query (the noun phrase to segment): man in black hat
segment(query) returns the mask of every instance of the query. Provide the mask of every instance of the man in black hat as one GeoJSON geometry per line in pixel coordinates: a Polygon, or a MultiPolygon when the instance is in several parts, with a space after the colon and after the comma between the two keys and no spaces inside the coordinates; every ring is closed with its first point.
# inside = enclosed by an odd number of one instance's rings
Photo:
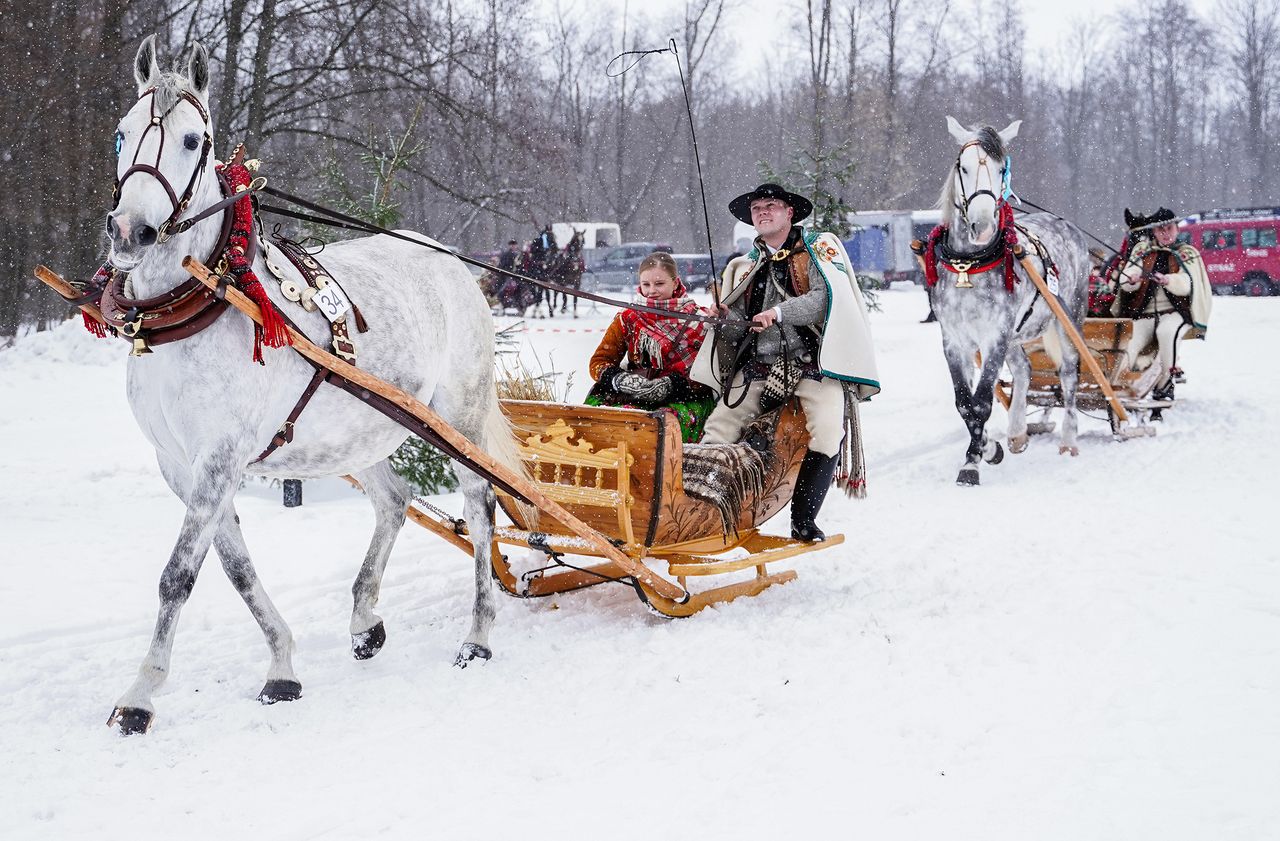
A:
{"type": "Polygon", "coordinates": [[[846,427],[858,425],[856,404],[879,390],[865,307],[851,264],[839,239],[830,233],[804,232],[798,224],[812,212],[811,201],[768,182],[734,199],[728,207],[735,217],[754,226],[758,234],[751,252],[729,263],[723,274],[722,316],[741,318],[742,327],[720,327],[716,341],[705,343],[692,372],[695,378],[723,393],[707,422],[703,443],[736,443],[750,422],[796,395],[801,402],[809,433],[809,445],[798,476],[791,507],[792,537],[809,542],[826,539],[814,521],[839,466],[838,482],[852,496],[865,496],[865,476],[857,430],[846,436],[846,427]],[[840,342],[823,342],[828,322],[841,324],[840,342]]]}
{"type": "Polygon", "coordinates": [[[510,271],[515,271],[517,260],[520,255],[520,248],[519,243],[515,240],[509,240],[506,249],[500,254],[498,264],[499,269],[510,271]]]}
{"type": "MultiPolygon", "coordinates": [[[[1151,396],[1158,400],[1173,400],[1178,341],[1187,333],[1201,338],[1206,331],[1211,305],[1211,294],[1207,274],[1199,252],[1188,243],[1178,243],[1177,217],[1172,210],[1163,207],[1143,219],[1141,229],[1150,230],[1150,239],[1143,239],[1134,245],[1119,276],[1119,289],[1113,312],[1120,316],[1134,319],[1133,332],[1127,349],[1126,360],[1130,368],[1154,336],[1157,343],[1159,363],[1164,370],[1151,396]]],[[[1152,412],[1152,420],[1161,420],[1161,409],[1152,412]]]]}

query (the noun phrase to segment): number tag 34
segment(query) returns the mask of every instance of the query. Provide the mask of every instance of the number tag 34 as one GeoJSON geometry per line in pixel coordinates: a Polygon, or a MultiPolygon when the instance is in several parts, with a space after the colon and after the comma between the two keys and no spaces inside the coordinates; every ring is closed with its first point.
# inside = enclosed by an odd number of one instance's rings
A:
{"type": "Polygon", "coordinates": [[[339,286],[332,282],[327,284],[313,295],[312,301],[331,322],[335,322],[341,319],[351,307],[351,303],[339,286]]]}

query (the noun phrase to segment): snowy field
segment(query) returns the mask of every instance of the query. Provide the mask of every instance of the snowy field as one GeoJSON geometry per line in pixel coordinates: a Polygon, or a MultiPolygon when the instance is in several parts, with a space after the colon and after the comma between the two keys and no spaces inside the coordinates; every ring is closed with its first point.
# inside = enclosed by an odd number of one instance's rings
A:
{"type": "MultiPolygon", "coordinates": [[[[953,406],[936,325],[920,325],[926,301],[916,289],[887,292],[873,321],[884,392],[864,409],[871,486],[867,501],[830,497],[819,523],[847,535],[845,545],[798,560],[798,581],[679,622],[651,617],[628,589],[606,586],[549,600],[501,600],[490,663],[463,671],[451,665],[470,618],[470,559],[410,524],[391,558],[380,604],[389,642],[373,661],[355,662],[349,652],[350,587],[372,528],[372,509],[338,481],[306,483],[303,508],[282,509],[279,488],[250,483],[236,501],[262,580],[293,628],[304,699],[266,708],[255,702],[269,659],[258,628],[216,564],[210,561],[182,615],[169,683],[156,695],[156,725],[147,737],[123,739],[103,724],[145,653],[155,615],[157,580],[182,518],[124,401],[124,342],[94,341],[74,322],[0,352],[0,522],[8,559],[0,585],[0,839],[497,839],[662,838],[1071,839],[1280,839],[1280,558],[1276,526],[1280,381],[1272,368],[1280,300],[1217,299],[1210,341],[1184,347],[1188,381],[1155,439],[1113,443],[1103,420],[1083,418],[1080,457],[1059,456],[1055,439],[1036,438],[1027,452],[983,469],[980,489],[954,486],[966,439],[953,406]]],[[[526,342],[558,370],[576,369],[575,398],[588,388],[584,365],[610,315],[602,311],[575,321],[529,322],[526,342]]]]}

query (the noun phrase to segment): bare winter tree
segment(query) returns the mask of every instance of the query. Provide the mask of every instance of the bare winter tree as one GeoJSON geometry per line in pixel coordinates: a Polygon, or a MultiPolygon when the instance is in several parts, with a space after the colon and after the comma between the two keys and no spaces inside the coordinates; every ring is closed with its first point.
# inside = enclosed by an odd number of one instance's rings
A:
{"type": "Polygon", "coordinates": [[[1271,172],[1271,153],[1276,143],[1271,137],[1271,120],[1278,74],[1280,70],[1280,3],[1276,0],[1221,0],[1217,17],[1223,23],[1231,78],[1242,96],[1239,106],[1242,113],[1246,147],[1252,168],[1248,180],[1248,195],[1251,202],[1258,203],[1272,196],[1271,190],[1276,182],[1271,172]]]}

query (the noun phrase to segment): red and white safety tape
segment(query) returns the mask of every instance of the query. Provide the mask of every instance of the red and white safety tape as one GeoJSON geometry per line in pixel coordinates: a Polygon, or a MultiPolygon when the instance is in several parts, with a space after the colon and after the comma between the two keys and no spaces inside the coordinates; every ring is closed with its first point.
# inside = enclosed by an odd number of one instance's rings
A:
{"type": "Polygon", "coordinates": [[[558,328],[532,327],[524,326],[518,331],[523,332],[552,333],[601,333],[605,332],[607,328],[558,328]]]}

